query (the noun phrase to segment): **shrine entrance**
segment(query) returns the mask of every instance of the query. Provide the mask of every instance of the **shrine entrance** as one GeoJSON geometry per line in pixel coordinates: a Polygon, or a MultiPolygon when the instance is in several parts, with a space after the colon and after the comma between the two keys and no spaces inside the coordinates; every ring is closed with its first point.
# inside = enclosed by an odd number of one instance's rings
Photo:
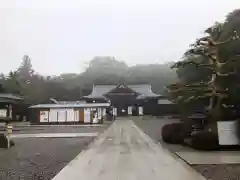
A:
{"type": "Polygon", "coordinates": [[[119,85],[108,93],[106,95],[107,98],[111,99],[111,103],[112,105],[115,109],[115,112],[114,110],[116,116],[125,116],[132,115],[132,111],[133,107],[136,102],[136,98],[138,95],[138,93],[137,93],[131,89],[124,85],[119,85]]]}

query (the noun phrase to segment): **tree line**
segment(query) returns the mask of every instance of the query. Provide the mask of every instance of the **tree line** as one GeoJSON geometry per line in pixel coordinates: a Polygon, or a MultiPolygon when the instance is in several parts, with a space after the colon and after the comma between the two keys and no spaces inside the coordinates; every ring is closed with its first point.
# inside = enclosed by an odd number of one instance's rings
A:
{"type": "Polygon", "coordinates": [[[160,94],[164,93],[164,86],[177,80],[177,74],[169,67],[174,63],[160,64],[150,64],[144,65],[128,66],[125,62],[116,60],[114,57],[104,56],[97,56],[90,60],[85,71],[81,73],[71,73],[52,76],[44,76],[35,72],[31,63],[31,59],[28,55],[24,55],[20,66],[15,70],[10,71],[8,74],[0,74],[0,93],[12,93],[24,97],[26,103],[31,104],[44,103],[48,102],[50,98],[55,98],[59,100],[67,100],[71,101],[78,100],[83,96],[87,95],[91,92],[93,84],[118,84],[122,83],[127,84],[140,84],[147,83],[152,84],[153,91],[160,94]]]}

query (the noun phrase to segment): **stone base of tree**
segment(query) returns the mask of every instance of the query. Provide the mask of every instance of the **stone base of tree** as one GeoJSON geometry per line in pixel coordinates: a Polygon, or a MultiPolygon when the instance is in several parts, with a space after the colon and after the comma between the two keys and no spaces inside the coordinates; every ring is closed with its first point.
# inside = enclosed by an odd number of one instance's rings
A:
{"type": "Polygon", "coordinates": [[[168,124],[164,126],[163,126],[162,130],[162,134],[161,135],[163,140],[168,143],[173,144],[181,144],[183,143],[185,138],[189,136],[190,136],[192,129],[191,131],[191,126],[185,123],[171,123],[173,124],[168,124]]]}
{"type": "Polygon", "coordinates": [[[13,146],[15,145],[13,144],[15,144],[13,140],[11,140],[3,133],[1,133],[0,136],[0,148],[9,148],[13,146]]]}
{"type": "Polygon", "coordinates": [[[192,135],[191,137],[187,138],[184,140],[184,144],[189,146],[195,149],[200,150],[215,150],[220,148],[220,146],[218,142],[218,136],[216,132],[213,132],[203,131],[192,135]]]}

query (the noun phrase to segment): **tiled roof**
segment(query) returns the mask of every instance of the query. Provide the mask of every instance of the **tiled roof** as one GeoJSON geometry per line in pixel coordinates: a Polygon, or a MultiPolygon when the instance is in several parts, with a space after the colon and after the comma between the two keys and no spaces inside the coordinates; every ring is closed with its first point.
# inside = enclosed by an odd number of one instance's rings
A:
{"type": "Polygon", "coordinates": [[[159,99],[158,102],[158,104],[163,104],[161,105],[166,104],[174,104],[172,102],[166,99],[159,99]]]}
{"type": "Polygon", "coordinates": [[[103,97],[103,95],[107,93],[113,89],[116,88],[116,85],[94,85],[93,88],[92,93],[87,97],[92,97],[94,98],[103,97]]]}
{"type": "MultiPolygon", "coordinates": [[[[152,92],[150,84],[138,84],[136,85],[125,85],[134,91],[140,94],[138,98],[139,99],[141,99],[147,97],[156,97],[161,96],[157,94],[152,92]]],[[[92,98],[98,98],[105,97],[103,96],[112,90],[118,86],[116,85],[94,85],[93,88],[92,93],[85,97],[92,98]]]]}
{"type": "Polygon", "coordinates": [[[80,101],[57,101],[59,105],[60,104],[82,104],[87,102],[83,100],[78,100],[80,101]]]}
{"type": "Polygon", "coordinates": [[[87,108],[102,107],[109,107],[110,105],[110,103],[83,103],[81,104],[40,104],[31,106],[28,108],[87,108]]]}
{"type": "Polygon", "coordinates": [[[0,99],[9,99],[18,100],[22,100],[24,99],[20,97],[12,94],[6,93],[0,93],[0,99]]]}

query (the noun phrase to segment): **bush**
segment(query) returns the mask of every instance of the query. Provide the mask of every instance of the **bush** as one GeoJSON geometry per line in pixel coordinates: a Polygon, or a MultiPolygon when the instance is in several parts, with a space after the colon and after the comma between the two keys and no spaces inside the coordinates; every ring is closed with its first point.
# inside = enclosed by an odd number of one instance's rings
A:
{"type": "Polygon", "coordinates": [[[193,148],[195,149],[202,150],[215,150],[220,148],[220,146],[218,142],[218,134],[213,132],[203,131],[201,132],[199,132],[191,136],[191,138],[187,144],[188,145],[193,148]]]}
{"type": "Polygon", "coordinates": [[[8,123],[12,121],[12,118],[6,117],[0,117],[0,122],[8,123]]]}
{"type": "MultiPolygon", "coordinates": [[[[4,135],[6,134],[1,133],[0,136],[0,148],[8,148],[8,138],[4,135]]],[[[10,141],[10,148],[12,145],[13,147],[15,143],[11,140],[10,141]]]]}
{"type": "Polygon", "coordinates": [[[161,134],[163,140],[168,143],[173,144],[181,144],[183,143],[185,138],[189,136],[190,136],[191,132],[191,126],[185,123],[171,123],[173,124],[168,124],[163,126],[161,134]]]}

